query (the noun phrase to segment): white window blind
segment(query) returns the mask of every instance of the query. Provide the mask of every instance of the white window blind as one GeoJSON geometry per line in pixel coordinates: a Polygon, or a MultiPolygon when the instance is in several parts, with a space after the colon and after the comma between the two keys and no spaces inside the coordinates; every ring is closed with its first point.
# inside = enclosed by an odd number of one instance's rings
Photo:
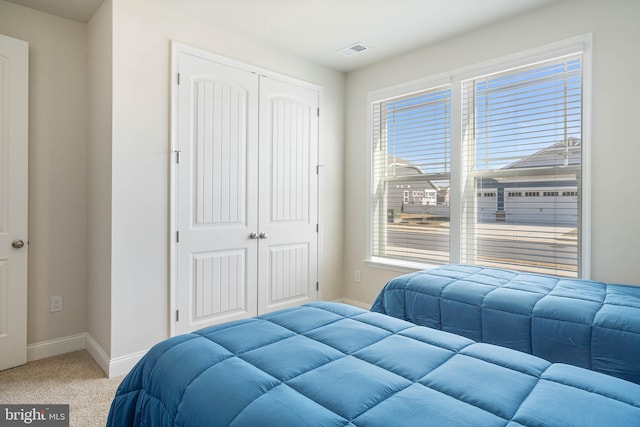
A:
{"type": "Polygon", "coordinates": [[[373,256],[422,263],[449,263],[449,222],[450,154],[450,86],[442,86],[423,91],[372,103],[372,140],[373,156],[372,175],[373,185],[372,194],[371,251],[373,256]]]}
{"type": "Polygon", "coordinates": [[[462,85],[462,171],[461,262],[578,277],[580,269],[582,142],[582,56],[577,54],[549,61],[465,81],[462,85]]]}

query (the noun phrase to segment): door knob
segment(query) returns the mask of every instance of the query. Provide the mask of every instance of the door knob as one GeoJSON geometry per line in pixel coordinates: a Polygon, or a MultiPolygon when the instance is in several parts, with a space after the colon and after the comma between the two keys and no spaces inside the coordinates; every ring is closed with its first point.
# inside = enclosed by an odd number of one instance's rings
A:
{"type": "Polygon", "coordinates": [[[250,232],[249,238],[252,239],[257,239],[259,238],[257,233],[256,232],[252,232],[251,234],[250,232]]]}
{"type": "Polygon", "coordinates": [[[12,247],[18,249],[22,248],[24,245],[24,241],[19,239],[15,239],[17,240],[12,241],[12,247]]]}
{"type": "Polygon", "coordinates": [[[261,232],[258,237],[261,239],[266,239],[268,238],[267,233],[263,232],[261,232]]]}

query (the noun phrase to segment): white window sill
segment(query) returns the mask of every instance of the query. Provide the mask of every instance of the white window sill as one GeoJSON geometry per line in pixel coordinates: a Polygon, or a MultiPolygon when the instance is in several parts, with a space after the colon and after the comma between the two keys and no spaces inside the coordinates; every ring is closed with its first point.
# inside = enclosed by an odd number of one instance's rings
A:
{"type": "Polygon", "coordinates": [[[411,273],[416,271],[429,270],[440,266],[440,265],[398,260],[379,257],[373,257],[363,260],[367,266],[374,268],[399,272],[402,273],[411,273]]]}

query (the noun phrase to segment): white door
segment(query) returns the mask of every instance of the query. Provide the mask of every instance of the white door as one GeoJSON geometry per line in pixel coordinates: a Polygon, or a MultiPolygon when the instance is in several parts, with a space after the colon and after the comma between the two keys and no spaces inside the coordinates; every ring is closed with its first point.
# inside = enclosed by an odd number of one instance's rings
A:
{"type": "Polygon", "coordinates": [[[259,226],[260,233],[258,275],[261,282],[258,291],[258,310],[260,314],[309,302],[317,299],[318,265],[318,119],[319,91],[267,77],[261,77],[260,85],[259,226]]]}
{"type": "Polygon", "coordinates": [[[177,179],[174,190],[176,229],[175,246],[177,294],[174,333],[183,333],[213,324],[257,315],[257,238],[250,238],[258,232],[257,180],[258,158],[257,141],[258,119],[258,78],[256,74],[244,71],[191,54],[179,52],[177,57],[179,74],[177,118],[174,122],[176,161],[173,174],[177,179]]]}
{"type": "Polygon", "coordinates": [[[251,69],[192,48],[174,43],[174,70],[179,77],[173,87],[173,148],[175,152],[172,171],[172,232],[172,282],[173,334],[184,333],[213,324],[245,318],[317,299],[318,259],[318,90],[263,76],[251,69]]]}
{"type": "Polygon", "coordinates": [[[27,230],[28,186],[28,46],[26,42],[0,35],[0,371],[26,363],[27,329],[27,247],[28,239],[27,230]]]}

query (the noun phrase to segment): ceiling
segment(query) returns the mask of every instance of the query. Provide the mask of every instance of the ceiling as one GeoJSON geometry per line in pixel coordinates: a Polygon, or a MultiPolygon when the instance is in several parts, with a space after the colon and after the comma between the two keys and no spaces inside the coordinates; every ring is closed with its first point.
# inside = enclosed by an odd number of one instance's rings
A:
{"type": "MultiPolygon", "coordinates": [[[[203,17],[210,23],[235,34],[267,44],[313,62],[345,72],[351,71],[404,52],[473,30],[563,0],[151,0],[171,8],[203,17]],[[366,45],[369,49],[355,56],[345,57],[335,52],[357,42],[366,45]]],[[[87,22],[103,0],[7,0],[14,3],[81,22],[87,22]]]]}
{"type": "Polygon", "coordinates": [[[7,1],[51,14],[80,22],[87,22],[98,8],[102,4],[103,0],[7,0],[7,1]]]}

